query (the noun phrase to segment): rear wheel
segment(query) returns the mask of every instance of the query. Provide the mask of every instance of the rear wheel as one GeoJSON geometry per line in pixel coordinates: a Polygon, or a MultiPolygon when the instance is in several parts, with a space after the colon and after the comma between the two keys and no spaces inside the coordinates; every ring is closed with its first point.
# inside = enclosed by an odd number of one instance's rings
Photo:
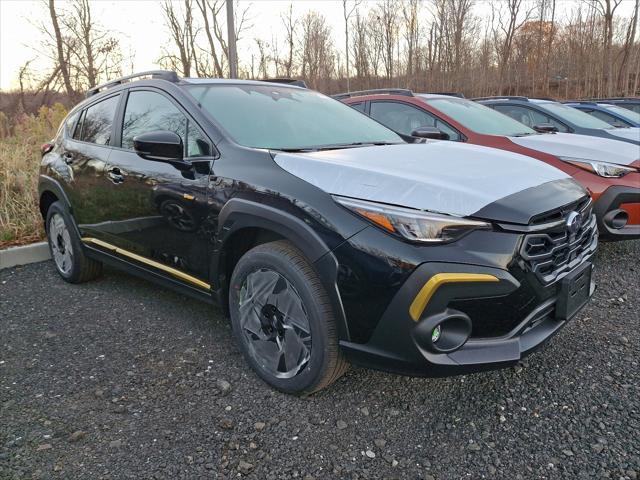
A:
{"type": "Polygon", "coordinates": [[[54,202],[48,209],[46,219],[46,229],[51,256],[58,272],[65,281],[72,283],[81,283],[97,277],[102,273],[102,263],[88,257],[84,254],[80,240],[74,230],[69,215],[60,202],[54,202]]]}
{"type": "Polygon", "coordinates": [[[341,376],[348,369],[348,364],[341,354],[338,345],[335,317],[327,295],[316,273],[300,251],[287,241],[277,241],[257,246],[250,250],[240,259],[233,272],[229,297],[229,306],[234,333],[247,361],[260,377],[274,387],[287,393],[308,394],[323,388],[341,376]]]}

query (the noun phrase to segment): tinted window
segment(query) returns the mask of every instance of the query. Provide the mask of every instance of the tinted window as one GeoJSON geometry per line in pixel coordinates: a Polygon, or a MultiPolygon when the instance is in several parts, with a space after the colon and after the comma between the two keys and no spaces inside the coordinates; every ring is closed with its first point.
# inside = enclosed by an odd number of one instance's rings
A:
{"type": "Polygon", "coordinates": [[[65,127],[65,135],[70,138],[74,137],[74,133],[78,124],[78,120],[80,116],[81,111],[79,110],[73,114],[66,120],[65,127]]]}
{"type": "Polygon", "coordinates": [[[610,124],[610,125],[619,126],[623,125],[626,126],[631,125],[625,122],[625,121],[605,112],[597,110],[588,110],[580,109],[583,111],[593,116],[610,124]]]}
{"type": "Polygon", "coordinates": [[[614,128],[607,123],[577,109],[569,106],[558,103],[543,103],[543,108],[559,118],[561,120],[565,120],[574,124],[582,128],[605,129],[614,128]]]}
{"type": "Polygon", "coordinates": [[[186,88],[202,106],[237,143],[248,147],[280,149],[309,148],[357,143],[383,142],[402,143],[402,139],[393,132],[350,107],[342,103],[311,90],[274,85],[230,84],[217,85],[205,84],[203,85],[191,85],[186,88]]]}
{"type": "Polygon", "coordinates": [[[523,106],[511,105],[499,105],[494,107],[494,109],[514,119],[519,122],[531,127],[538,124],[549,123],[557,127],[560,132],[568,132],[568,128],[563,124],[557,121],[553,118],[538,111],[523,106]]]}
{"type": "Polygon", "coordinates": [[[604,108],[618,115],[618,116],[635,123],[640,123],[640,114],[632,110],[615,105],[608,105],[604,107],[604,108]]]}
{"type": "Polygon", "coordinates": [[[640,114],[640,104],[620,104],[620,106],[624,108],[640,114]]]}
{"type": "Polygon", "coordinates": [[[373,102],[371,105],[371,117],[395,131],[409,136],[415,130],[423,126],[435,127],[449,135],[449,139],[457,141],[461,138],[456,131],[433,115],[421,109],[406,104],[386,101],[388,102],[373,102]]]}
{"type": "Polygon", "coordinates": [[[79,138],[83,141],[93,143],[100,145],[109,145],[112,132],[112,127],[119,100],[119,94],[97,103],[86,109],[82,125],[82,132],[79,138]]]}
{"type": "Polygon", "coordinates": [[[470,100],[457,98],[429,98],[425,100],[429,105],[471,130],[480,134],[508,136],[535,134],[533,130],[520,123],[485,106],[470,100]]]}
{"type": "Polygon", "coordinates": [[[122,133],[122,148],[133,149],[133,138],[141,134],[161,130],[166,130],[174,132],[180,136],[185,147],[184,157],[210,155],[209,143],[200,131],[168,98],[161,94],[149,91],[134,91],[129,94],[125,111],[122,133]]]}
{"type": "Polygon", "coordinates": [[[187,138],[185,156],[189,157],[210,156],[211,154],[211,149],[209,145],[209,142],[204,135],[193,122],[188,120],[187,125],[187,138]]]}
{"type": "Polygon", "coordinates": [[[166,130],[174,132],[180,136],[184,142],[186,137],[187,119],[169,99],[158,93],[147,91],[134,91],[129,94],[126,106],[122,131],[122,148],[133,149],[133,141],[134,137],[144,133],[161,130],[166,130]]]}
{"type": "Polygon", "coordinates": [[[365,111],[365,104],[366,103],[363,102],[359,103],[349,104],[349,106],[359,111],[364,113],[365,111]]]}

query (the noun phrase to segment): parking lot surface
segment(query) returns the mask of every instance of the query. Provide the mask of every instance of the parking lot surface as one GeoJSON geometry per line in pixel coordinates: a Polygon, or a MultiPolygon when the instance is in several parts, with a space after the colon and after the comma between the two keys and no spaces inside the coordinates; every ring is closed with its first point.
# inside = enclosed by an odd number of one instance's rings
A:
{"type": "Polygon", "coordinates": [[[0,479],[248,478],[265,479],[295,478],[520,479],[590,478],[637,479],[640,473],[640,242],[601,245],[594,274],[599,287],[590,305],[548,344],[516,366],[505,370],[445,379],[408,378],[354,368],[330,388],[304,400],[272,391],[251,372],[234,344],[230,327],[218,309],[110,269],[98,281],[73,286],[61,281],[50,262],[0,271],[0,479]]]}

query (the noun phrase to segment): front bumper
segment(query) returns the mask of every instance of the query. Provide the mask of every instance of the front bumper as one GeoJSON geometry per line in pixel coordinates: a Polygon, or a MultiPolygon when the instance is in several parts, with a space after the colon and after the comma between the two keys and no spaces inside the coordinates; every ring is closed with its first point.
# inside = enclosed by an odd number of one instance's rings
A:
{"type": "MultiPolygon", "coordinates": [[[[485,301],[493,299],[497,303],[523,289],[521,283],[506,270],[493,268],[449,263],[430,263],[419,266],[395,296],[367,343],[341,342],[342,349],[352,363],[375,369],[416,376],[448,376],[501,368],[515,363],[544,343],[564,326],[578,312],[572,312],[571,318],[560,318],[556,313],[559,294],[549,295],[531,310],[506,333],[493,337],[473,335],[461,347],[449,352],[434,351],[424,339],[432,330],[434,320],[453,311],[448,308],[459,301],[485,301]],[[435,292],[431,292],[424,309],[416,320],[416,312],[412,310],[429,280],[445,274],[460,275],[461,282],[441,283],[435,292]],[[475,278],[479,281],[464,281],[464,275],[475,278]],[[494,280],[481,281],[483,277],[494,280]]],[[[546,287],[548,291],[559,292],[560,281],[546,287]]],[[[583,262],[571,272],[592,267],[587,262],[583,262]]],[[[593,284],[588,284],[588,297],[592,295],[594,288],[593,284]]],[[[468,315],[473,323],[475,315],[468,315]]]]}
{"type": "Polygon", "coordinates": [[[618,186],[612,186],[607,189],[597,200],[594,204],[594,213],[596,214],[601,240],[611,241],[637,239],[640,238],[640,187],[618,186]],[[622,209],[628,216],[629,220],[625,226],[621,228],[613,228],[611,220],[614,215],[622,209]]]}

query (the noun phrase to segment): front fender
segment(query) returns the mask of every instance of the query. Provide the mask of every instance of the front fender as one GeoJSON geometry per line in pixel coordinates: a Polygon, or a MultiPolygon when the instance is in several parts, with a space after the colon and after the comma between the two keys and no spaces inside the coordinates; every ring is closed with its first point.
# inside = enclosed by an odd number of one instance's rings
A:
{"type": "MultiPolygon", "coordinates": [[[[232,198],[224,206],[219,214],[216,247],[213,252],[211,270],[212,278],[219,278],[223,268],[223,253],[228,241],[234,233],[246,228],[259,228],[274,232],[288,240],[301,251],[314,267],[330,298],[337,322],[340,339],[350,339],[349,331],[342,303],[337,285],[338,265],[337,260],[329,248],[315,231],[301,219],[291,214],[267,205],[244,199],[232,198]]],[[[219,292],[220,299],[226,297],[219,292]]]]}

